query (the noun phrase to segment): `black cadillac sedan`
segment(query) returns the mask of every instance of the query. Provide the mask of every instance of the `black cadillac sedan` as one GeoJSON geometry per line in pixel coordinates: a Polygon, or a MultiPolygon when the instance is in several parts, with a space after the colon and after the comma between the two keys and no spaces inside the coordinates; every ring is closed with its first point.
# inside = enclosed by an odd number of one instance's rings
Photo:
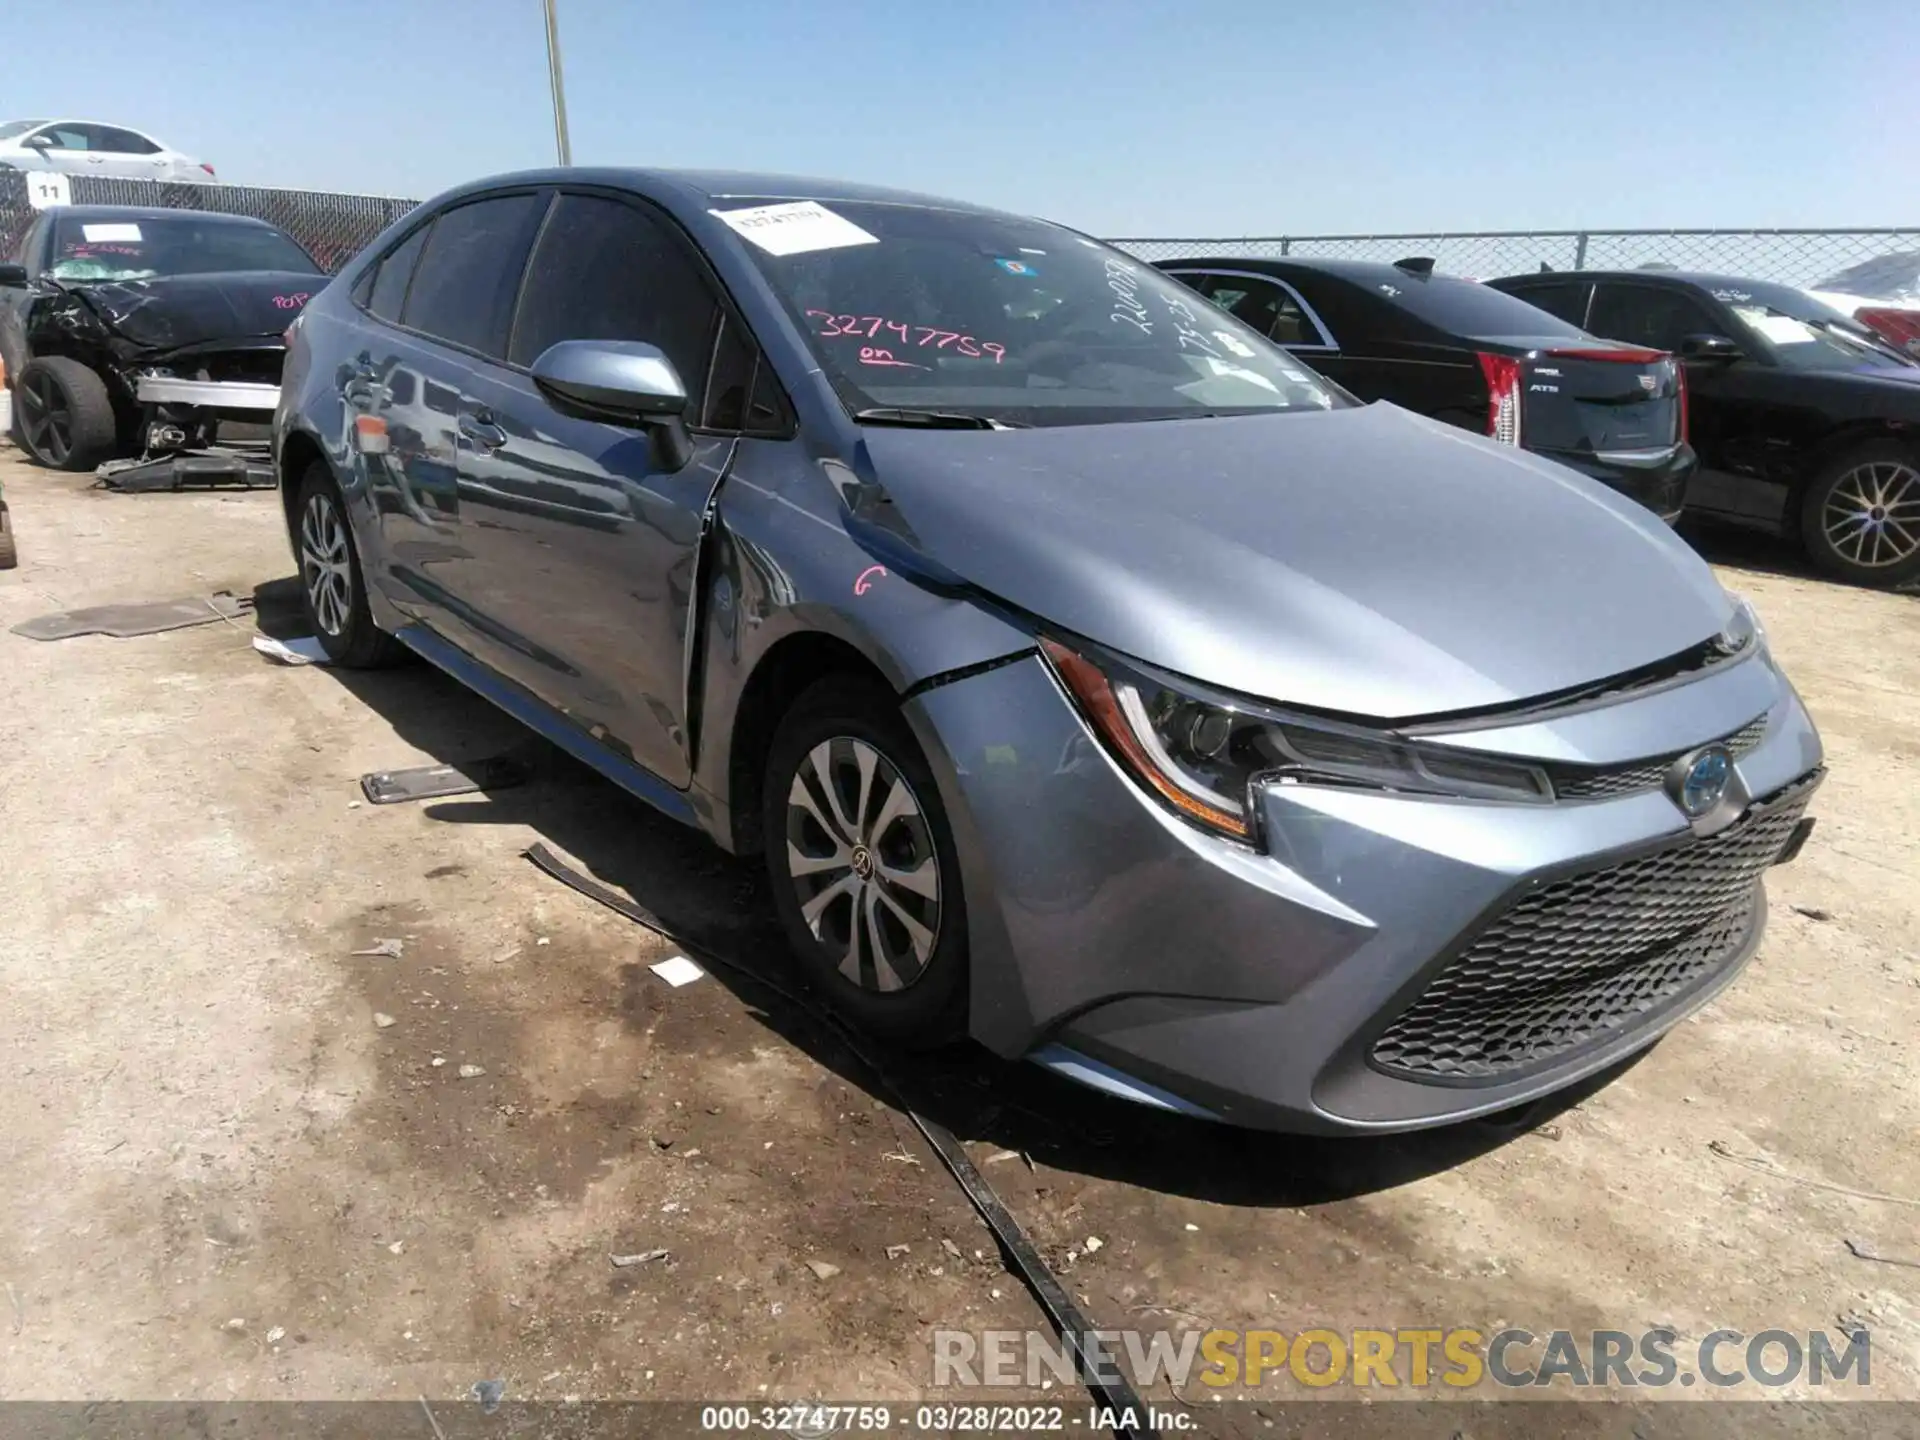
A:
{"type": "Polygon", "coordinates": [[[1682,371],[1669,355],[1654,347],[1598,341],[1574,324],[1467,279],[1434,273],[1431,259],[1406,259],[1393,264],[1327,260],[1211,259],[1160,260],[1159,267],[1287,348],[1363,401],[1384,400],[1546,456],[1624,493],[1672,523],[1683,509],[1696,460],[1688,442],[1682,371]]]}
{"type": "Polygon", "coordinates": [[[1690,509],[1778,531],[1803,543],[1812,561],[1834,576],[1866,585],[1893,586],[1920,577],[1920,366],[1854,320],[1798,289],[1742,278],[1674,271],[1550,272],[1493,280],[1487,284],[1617,341],[1669,349],[1682,357],[1689,395],[1691,435],[1702,465],[1690,493],[1690,509]]]}

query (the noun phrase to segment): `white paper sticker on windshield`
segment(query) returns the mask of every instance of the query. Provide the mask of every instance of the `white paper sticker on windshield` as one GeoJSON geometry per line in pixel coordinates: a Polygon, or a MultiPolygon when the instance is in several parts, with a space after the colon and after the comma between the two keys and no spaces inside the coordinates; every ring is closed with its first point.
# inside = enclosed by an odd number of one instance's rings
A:
{"type": "Polygon", "coordinates": [[[107,223],[103,224],[83,224],[82,229],[84,239],[89,243],[140,242],[142,237],[139,225],[131,223],[107,223]]]}
{"type": "Polygon", "coordinates": [[[1794,317],[1768,313],[1757,308],[1736,307],[1736,311],[1746,323],[1768,341],[1777,344],[1803,344],[1820,339],[1819,333],[1813,327],[1794,317]]]}
{"type": "Polygon", "coordinates": [[[785,256],[879,242],[878,238],[815,201],[776,204],[729,211],[709,211],[732,229],[770,255],[785,256]]]}

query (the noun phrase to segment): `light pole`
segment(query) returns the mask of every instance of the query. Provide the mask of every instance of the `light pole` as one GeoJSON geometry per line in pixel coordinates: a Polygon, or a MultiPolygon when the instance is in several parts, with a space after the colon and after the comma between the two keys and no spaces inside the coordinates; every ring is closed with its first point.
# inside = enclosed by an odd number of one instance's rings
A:
{"type": "Polygon", "coordinates": [[[571,166],[570,144],[564,94],[563,69],[555,8],[556,0],[543,0],[557,154],[559,166],[571,166]]]}

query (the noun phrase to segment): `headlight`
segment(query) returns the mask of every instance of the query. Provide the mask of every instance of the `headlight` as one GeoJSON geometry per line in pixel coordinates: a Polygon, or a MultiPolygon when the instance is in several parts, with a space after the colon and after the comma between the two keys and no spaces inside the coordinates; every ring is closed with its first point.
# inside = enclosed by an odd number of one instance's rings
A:
{"type": "Polygon", "coordinates": [[[1764,644],[1765,632],[1757,613],[1749,600],[1738,592],[1726,591],[1734,612],[1724,629],[1715,639],[1716,647],[1729,656],[1736,655],[1755,645],[1764,644]]]}
{"type": "Polygon", "coordinates": [[[1251,788],[1256,780],[1354,786],[1398,792],[1535,803],[1552,801],[1552,785],[1540,768],[1503,758],[1412,743],[1384,732],[1293,715],[1246,700],[1202,693],[1191,685],[1103,655],[1097,660],[1044,637],[1041,646],[1065,691],[1114,755],[1145,786],[1187,819],[1247,843],[1255,838],[1251,788]]]}

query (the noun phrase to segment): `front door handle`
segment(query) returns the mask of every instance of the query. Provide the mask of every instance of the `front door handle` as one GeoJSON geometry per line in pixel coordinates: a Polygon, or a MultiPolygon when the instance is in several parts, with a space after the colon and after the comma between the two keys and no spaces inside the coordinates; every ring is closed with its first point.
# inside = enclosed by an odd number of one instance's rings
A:
{"type": "Polygon", "coordinates": [[[491,412],[483,408],[476,411],[461,414],[458,419],[457,427],[461,435],[483,451],[491,453],[505,446],[509,438],[506,431],[492,421],[491,412]]]}

